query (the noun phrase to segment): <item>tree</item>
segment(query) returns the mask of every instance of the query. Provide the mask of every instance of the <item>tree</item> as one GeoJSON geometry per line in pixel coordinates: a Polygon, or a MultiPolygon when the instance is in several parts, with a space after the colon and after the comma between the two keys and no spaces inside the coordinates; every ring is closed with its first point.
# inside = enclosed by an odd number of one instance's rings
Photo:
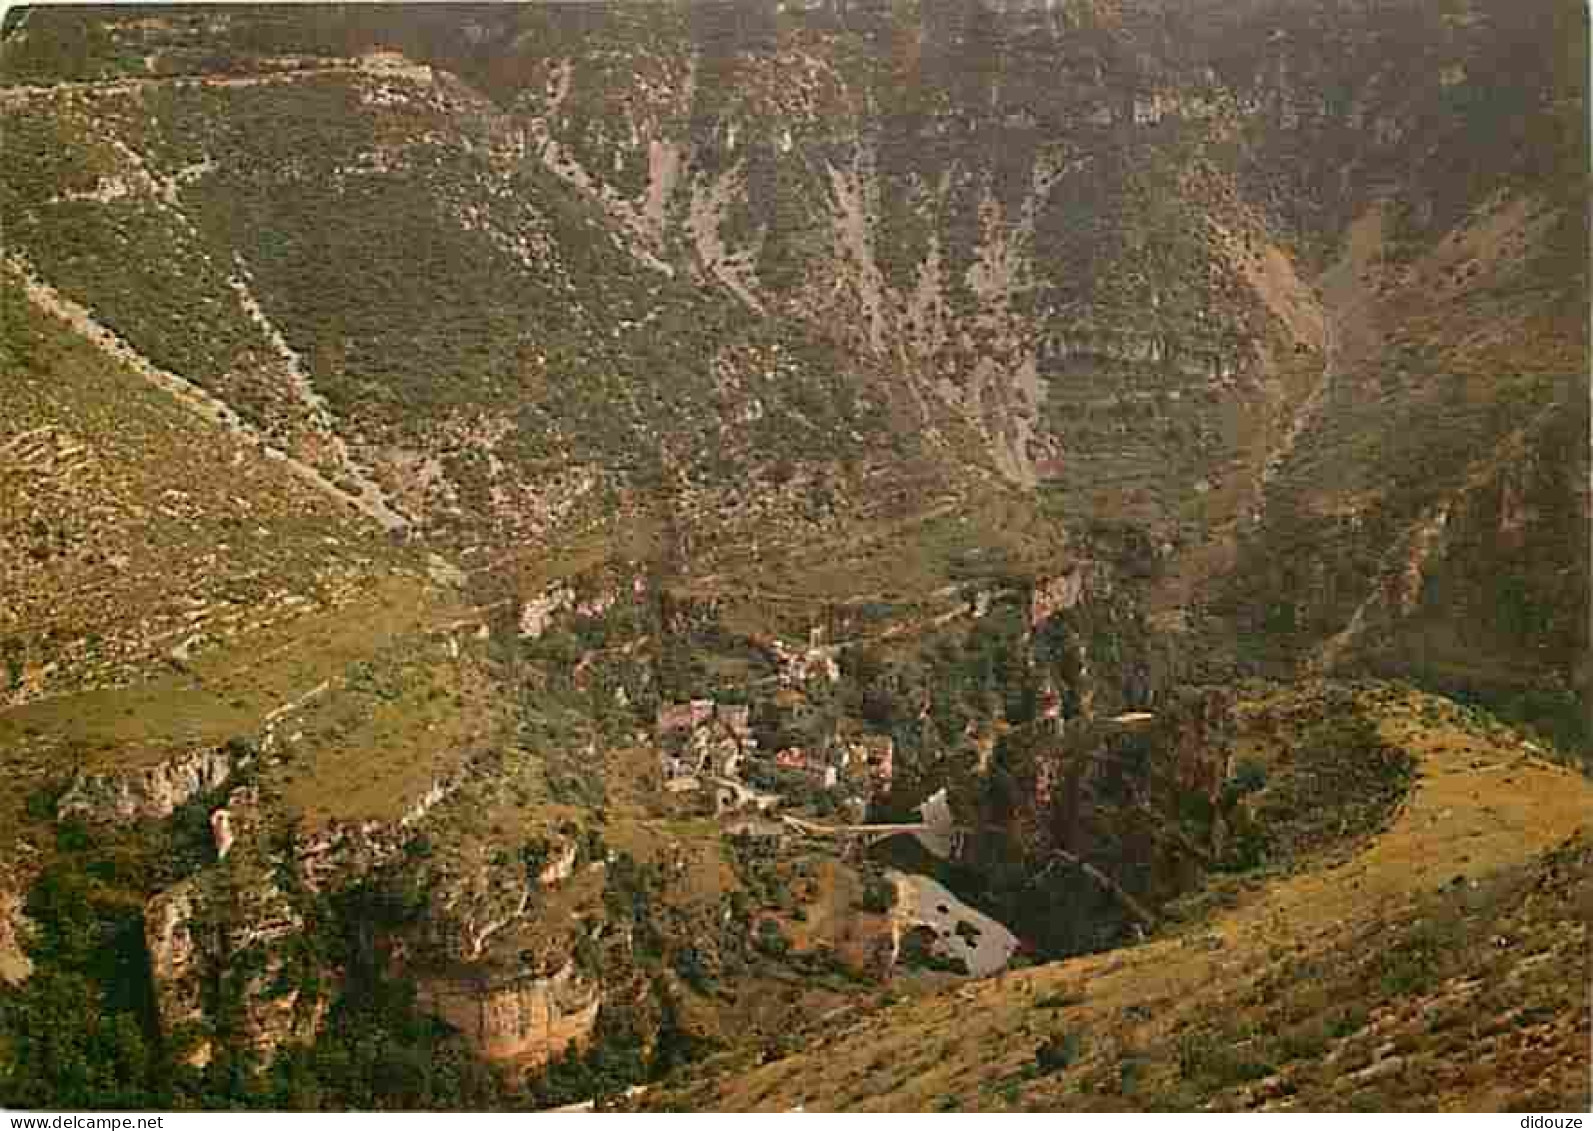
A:
{"type": "Polygon", "coordinates": [[[777,921],[771,918],[765,918],[759,924],[756,936],[756,944],[759,950],[772,958],[784,958],[789,950],[790,944],[777,921]]]}

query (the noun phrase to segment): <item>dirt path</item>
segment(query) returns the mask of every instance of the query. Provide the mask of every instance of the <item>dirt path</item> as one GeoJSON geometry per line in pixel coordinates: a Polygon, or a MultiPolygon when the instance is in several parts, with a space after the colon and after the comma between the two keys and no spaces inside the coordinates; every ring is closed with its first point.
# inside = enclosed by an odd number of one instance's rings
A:
{"type": "Polygon", "coordinates": [[[4,262],[7,270],[21,281],[27,297],[40,310],[62,320],[101,350],[177,400],[186,409],[222,428],[257,445],[267,458],[281,462],[289,471],[313,489],[364,514],[390,532],[408,529],[409,521],[380,500],[342,490],[314,468],[272,444],[224,402],[186,378],[159,367],[132,348],[126,341],[96,320],[88,310],[38,278],[19,256],[9,255],[4,262]]]}
{"type": "Polygon", "coordinates": [[[341,63],[324,66],[286,69],[279,71],[239,75],[201,75],[134,77],[94,81],[72,81],[43,85],[20,84],[0,86],[0,107],[24,105],[29,101],[75,93],[101,95],[133,94],[160,88],[247,88],[296,82],[319,76],[371,73],[369,69],[354,63],[341,63]]]}
{"type": "MultiPolygon", "coordinates": [[[[229,282],[244,313],[257,327],[286,369],[290,391],[304,410],[314,430],[331,451],[343,476],[357,488],[357,492],[342,491],[313,471],[319,481],[345,499],[358,499],[357,508],[390,531],[407,529],[410,521],[391,506],[383,489],[352,456],[323,397],[316,392],[301,359],[267,315],[250,288],[251,275],[245,262],[235,254],[229,282]]],[[[209,167],[204,162],[175,177],[162,177],[152,170],[142,154],[114,136],[108,140],[122,158],[133,183],[162,211],[198,241],[201,235],[180,204],[181,184],[209,167]]],[[[86,328],[93,320],[89,312],[48,287],[17,259],[29,281],[29,295],[37,304],[66,319],[104,349],[109,332],[95,323],[96,333],[86,328]]],[[[40,94],[60,89],[133,90],[145,85],[181,84],[184,80],[152,79],[64,85],[45,88],[0,88],[0,106],[7,106],[6,97],[18,89],[40,94]]],[[[285,80],[283,74],[222,78],[194,78],[189,85],[250,86],[285,80]]],[[[171,390],[172,381],[186,382],[190,391],[226,409],[225,403],[172,373],[152,378],[153,367],[146,362],[133,368],[171,390]]],[[[359,67],[333,67],[310,71],[284,72],[288,80],[309,74],[358,72],[359,67]]],[[[125,361],[135,355],[130,345],[117,339],[123,349],[111,351],[125,361]]],[[[234,430],[254,434],[250,427],[233,413],[234,430]]],[[[277,458],[290,458],[284,453],[267,445],[267,454],[277,458]]],[[[299,473],[308,466],[290,459],[299,473]]]]}
{"type": "Polygon", "coordinates": [[[363,466],[355,460],[345,440],[336,430],[336,421],[324,396],[317,392],[300,355],[292,349],[279,329],[269,318],[252,292],[247,264],[235,252],[234,261],[235,270],[229,281],[244,311],[261,331],[285,365],[293,394],[308,414],[317,433],[325,440],[342,472],[357,488],[367,513],[381,513],[397,520],[397,525],[382,524],[388,529],[402,529],[408,522],[390,504],[383,489],[363,466]]]}

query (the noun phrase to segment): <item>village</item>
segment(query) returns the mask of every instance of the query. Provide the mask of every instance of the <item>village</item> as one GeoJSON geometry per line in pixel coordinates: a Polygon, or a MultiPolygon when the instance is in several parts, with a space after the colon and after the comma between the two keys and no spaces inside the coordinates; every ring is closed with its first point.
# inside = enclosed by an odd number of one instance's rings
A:
{"type": "MultiPolygon", "coordinates": [[[[856,633],[856,625],[810,624],[797,641],[757,630],[727,638],[708,628],[719,615],[710,602],[698,611],[683,605],[664,614],[664,622],[683,638],[703,631],[697,647],[736,656],[727,666],[673,664],[666,693],[626,720],[647,790],[673,811],[710,818],[727,843],[784,858],[827,857],[879,876],[889,889],[890,966],[908,949],[941,964],[930,968],[981,978],[1002,971],[1021,945],[1010,927],[958,898],[941,866],[966,864],[974,830],[958,820],[946,781],[922,781],[899,727],[933,730],[935,702],[924,685],[895,691],[899,713],[893,724],[846,700],[852,652],[888,639],[899,646],[917,631],[934,631],[960,619],[989,626],[1002,610],[1017,619],[1025,642],[1081,600],[1090,567],[1081,563],[1024,591],[950,586],[934,595],[948,603],[915,621],[893,623],[878,634],[856,633]]],[[[552,641],[541,650],[550,664],[570,664],[575,685],[633,712],[658,674],[649,664],[641,678],[619,674],[629,664],[633,672],[645,629],[626,621],[639,636],[625,645],[591,626],[644,604],[653,587],[640,572],[599,583],[554,582],[522,604],[518,618],[521,639],[552,641]]],[[[1056,671],[1035,671],[1030,718],[1037,729],[1057,732],[1080,716],[1107,730],[1142,729],[1157,717],[1138,708],[1098,717],[1090,680],[1068,698],[1056,671]]],[[[969,716],[958,728],[976,775],[990,773],[1000,730],[969,716]]],[[[1037,803],[1050,804],[1055,767],[1046,762],[1033,783],[1037,803]]],[[[1089,662],[1077,641],[1068,641],[1083,677],[1089,662]]]]}
{"type": "Polygon", "coordinates": [[[835,808],[853,824],[863,823],[871,800],[887,792],[892,782],[894,744],[890,736],[836,733],[820,746],[787,745],[777,750],[763,750],[752,731],[749,706],[722,704],[708,698],[660,706],[654,725],[665,789],[676,794],[708,788],[715,789],[716,809],[721,812],[751,805],[760,811],[772,810],[784,797],[773,789],[780,783],[805,785],[809,790],[830,792],[836,799],[835,808]]]}
{"type": "MultiPolygon", "coordinates": [[[[728,835],[780,841],[828,842],[841,854],[857,854],[886,839],[909,835],[936,860],[953,861],[961,853],[963,831],[956,826],[946,789],[939,789],[917,807],[918,821],[866,824],[871,802],[883,796],[892,782],[894,746],[891,737],[841,731],[810,747],[788,745],[772,751],[762,750],[752,732],[750,707],[703,698],[660,706],[654,725],[665,790],[676,795],[712,790],[714,813],[725,819],[728,835]],[[840,819],[812,820],[782,810],[811,807],[816,797],[840,819]]],[[[1005,925],[959,899],[952,891],[930,876],[888,867],[884,874],[893,891],[890,910],[892,964],[910,934],[930,953],[971,977],[987,977],[1003,971],[1020,948],[1020,940],[1005,925]]]]}

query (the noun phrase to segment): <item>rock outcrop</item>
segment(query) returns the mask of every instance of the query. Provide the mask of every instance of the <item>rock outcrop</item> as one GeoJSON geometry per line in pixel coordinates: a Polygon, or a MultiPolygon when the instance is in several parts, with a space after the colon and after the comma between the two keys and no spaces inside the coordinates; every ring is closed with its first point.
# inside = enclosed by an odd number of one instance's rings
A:
{"type": "MultiPolygon", "coordinates": [[[[313,1042],[329,1005],[334,972],[307,966],[306,919],[296,892],[309,893],[309,861],[300,845],[267,835],[271,821],[254,786],[234,788],[223,805],[209,816],[218,861],[155,896],[145,908],[145,939],[161,1030],[190,1065],[208,1064],[217,1045],[251,1050],[267,1063],[283,1046],[313,1042]]],[[[349,857],[341,862],[350,877],[361,875],[349,857]]]]}
{"type": "Polygon", "coordinates": [[[1073,609],[1083,597],[1090,572],[1090,562],[1080,562],[1061,575],[1035,582],[1031,595],[1030,604],[1030,628],[1040,629],[1057,613],[1073,609]]]}
{"type": "Polygon", "coordinates": [[[563,1052],[571,1044],[584,1045],[593,1032],[601,1000],[595,984],[579,975],[569,962],[548,975],[520,974],[493,979],[449,978],[423,979],[418,1004],[462,1032],[485,1057],[531,1065],[542,1064],[563,1052]]]}
{"type": "Polygon", "coordinates": [[[56,805],[59,819],[77,819],[100,823],[165,818],[194,797],[221,788],[247,759],[221,747],[206,747],[141,768],[78,775],[56,805]]]}
{"type": "Polygon", "coordinates": [[[160,1021],[167,1038],[182,1047],[188,1064],[203,1065],[211,1059],[216,1041],[249,1048],[268,1059],[285,1045],[313,1040],[329,1002],[322,992],[306,993],[292,964],[293,948],[283,943],[305,931],[304,919],[268,872],[224,865],[183,882],[157,896],[146,909],[145,934],[160,1021]]]}
{"type": "Polygon", "coordinates": [[[538,881],[542,886],[551,888],[567,880],[573,875],[579,854],[578,847],[574,842],[570,842],[553,852],[537,874],[538,881]]]}
{"type": "Polygon", "coordinates": [[[539,592],[523,601],[519,606],[518,627],[520,636],[525,639],[539,639],[566,613],[585,620],[601,618],[628,596],[631,600],[640,600],[647,592],[647,579],[641,572],[616,573],[605,570],[551,583],[539,592]]]}
{"type": "Polygon", "coordinates": [[[574,590],[564,584],[556,584],[522,604],[519,619],[519,631],[522,638],[537,639],[544,635],[553,622],[557,614],[573,606],[576,598],[574,590]]]}
{"type": "MultiPolygon", "coordinates": [[[[145,909],[145,938],[160,1024],[169,1042],[184,1031],[203,1032],[207,1026],[203,999],[201,968],[204,962],[195,924],[195,882],[189,881],[159,893],[145,909]]],[[[202,1066],[210,1060],[213,1051],[207,1035],[196,1040],[185,1056],[188,1063],[202,1066]]]]}
{"type": "Polygon", "coordinates": [[[32,964],[27,955],[24,944],[25,920],[22,909],[23,899],[13,892],[0,889],[0,984],[19,984],[31,974],[32,964]]]}
{"type": "Polygon", "coordinates": [[[235,840],[235,834],[232,827],[231,816],[227,809],[223,808],[215,811],[211,814],[210,823],[217,860],[224,860],[235,840]]]}
{"type": "Polygon", "coordinates": [[[578,841],[556,837],[536,859],[503,853],[490,844],[468,840],[442,856],[405,856],[430,808],[447,800],[459,783],[440,783],[401,821],[328,824],[311,830],[282,828],[254,787],[239,787],[210,815],[218,862],[152,898],[145,911],[145,937],[161,1028],[189,1064],[205,1065],[219,1046],[251,1048],[266,1063],[283,1047],[315,1039],[341,974],[315,965],[310,938],[309,906],[311,898],[356,896],[362,885],[396,883],[405,890],[427,893],[418,921],[367,924],[396,976],[414,976],[421,991],[419,1006],[460,1029],[484,1056],[539,1062],[590,1035],[600,999],[597,984],[576,976],[566,945],[542,946],[533,955],[516,934],[536,919],[542,896],[573,878],[581,855],[578,841]]]}

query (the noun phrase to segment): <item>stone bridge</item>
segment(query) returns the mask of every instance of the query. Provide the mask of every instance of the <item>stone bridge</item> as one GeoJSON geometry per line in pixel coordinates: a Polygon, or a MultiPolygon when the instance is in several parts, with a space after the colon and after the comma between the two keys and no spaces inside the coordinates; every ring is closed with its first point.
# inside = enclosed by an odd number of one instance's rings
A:
{"type": "Polygon", "coordinates": [[[791,816],[782,816],[781,820],[791,828],[806,835],[829,837],[843,841],[849,841],[867,847],[893,836],[907,834],[916,835],[929,851],[937,855],[956,855],[961,846],[964,833],[962,828],[929,821],[899,823],[833,825],[814,822],[791,816]]]}

